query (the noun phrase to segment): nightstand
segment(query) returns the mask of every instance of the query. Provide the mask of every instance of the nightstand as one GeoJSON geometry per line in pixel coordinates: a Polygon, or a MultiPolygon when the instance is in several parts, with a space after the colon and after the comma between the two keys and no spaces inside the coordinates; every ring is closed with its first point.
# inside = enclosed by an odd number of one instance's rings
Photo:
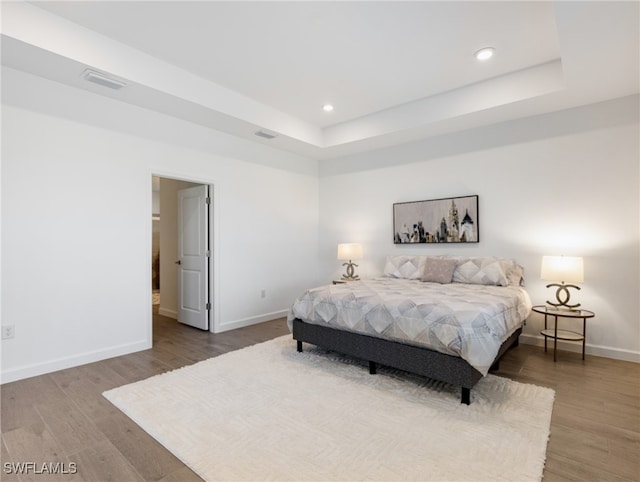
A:
{"type": "Polygon", "coordinates": [[[545,337],[545,352],[547,352],[547,339],[550,338],[554,340],[554,363],[557,358],[557,340],[582,342],[582,360],[585,359],[586,331],[586,320],[595,316],[594,312],[582,309],[574,310],[559,309],[544,305],[537,305],[532,308],[533,311],[544,315],[544,329],[539,333],[545,337]],[[570,318],[583,320],[582,332],[558,329],[559,318],[570,318]],[[554,317],[554,328],[548,328],[548,317],[554,317]]]}

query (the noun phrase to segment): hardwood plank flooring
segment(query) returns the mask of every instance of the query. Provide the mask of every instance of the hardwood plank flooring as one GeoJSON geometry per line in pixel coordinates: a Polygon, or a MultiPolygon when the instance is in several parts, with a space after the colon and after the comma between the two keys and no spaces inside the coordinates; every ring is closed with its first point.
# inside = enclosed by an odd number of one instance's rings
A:
{"type": "MultiPolygon", "coordinates": [[[[100,395],[107,390],[289,333],[284,318],[229,332],[213,335],[180,324],[171,319],[154,314],[154,347],[149,350],[11,383],[1,386],[2,473],[0,479],[10,481],[137,481],[186,482],[200,480],[198,476],[100,395]],[[55,475],[33,473],[11,474],[5,470],[5,463],[13,464],[33,462],[42,470],[42,464],[61,462],[64,468],[77,467],[77,474],[55,475]]],[[[555,364],[551,352],[545,354],[542,348],[522,344],[505,355],[496,374],[518,381],[551,387],[556,391],[544,481],[640,481],[640,364],[588,356],[584,363],[577,353],[560,351],[555,364]]]]}

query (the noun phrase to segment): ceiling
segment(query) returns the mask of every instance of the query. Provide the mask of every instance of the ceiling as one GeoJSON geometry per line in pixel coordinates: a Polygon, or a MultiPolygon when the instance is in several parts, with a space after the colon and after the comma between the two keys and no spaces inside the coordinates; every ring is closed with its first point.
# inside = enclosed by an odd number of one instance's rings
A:
{"type": "Polygon", "coordinates": [[[2,2],[2,61],[5,65],[315,159],[328,159],[447,133],[639,93],[639,2],[566,2],[400,1],[352,2],[87,1],[49,2],[2,2]],[[127,84],[115,91],[81,79],[87,67],[127,84]],[[480,63],[473,55],[478,49],[488,46],[496,48],[494,58],[480,63]],[[276,136],[271,141],[254,135],[259,129],[276,136]],[[332,112],[322,111],[326,102],[335,106],[332,112]]]}

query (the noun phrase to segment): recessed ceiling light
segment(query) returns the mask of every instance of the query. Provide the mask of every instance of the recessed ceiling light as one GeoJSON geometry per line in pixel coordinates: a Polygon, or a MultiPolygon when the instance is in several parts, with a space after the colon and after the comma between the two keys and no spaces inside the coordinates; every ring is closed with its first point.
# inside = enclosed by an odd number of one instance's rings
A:
{"type": "Polygon", "coordinates": [[[475,53],[475,56],[477,60],[487,60],[493,56],[496,50],[492,47],[487,47],[479,50],[475,53]]]}
{"type": "Polygon", "coordinates": [[[323,104],[323,110],[326,112],[330,112],[334,110],[334,109],[333,105],[329,104],[325,104],[324,106],[323,104]]]}

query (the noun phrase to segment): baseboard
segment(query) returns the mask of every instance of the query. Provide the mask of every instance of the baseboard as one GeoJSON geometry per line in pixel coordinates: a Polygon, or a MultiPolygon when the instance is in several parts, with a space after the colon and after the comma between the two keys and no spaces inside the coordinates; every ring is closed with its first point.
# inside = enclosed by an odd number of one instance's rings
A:
{"type": "Polygon", "coordinates": [[[176,315],[178,315],[177,311],[171,310],[165,308],[159,307],[158,312],[158,314],[167,317],[177,320],[178,316],[176,315]]]}
{"type": "MultiPolygon", "coordinates": [[[[587,344],[585,348],[586,354],[608,358],[633,362],[640,363],[640,352],[598,345],[587,344]]],[[[520,337],[520,341],[525,344],[544,347],[544,337],[539,335],[523,334],[520,337]]],[[[575,342],[569,342],[562,340],[558,340],[557,348],[561,350],[581,353],[582,349],[582,344],[575,342]]],[[[552,347],[553,340],[550,340],[548,347],[552,347]]]]}
{"type": "Polygon", "coordinates": [[[24,379],[49,373],[111,358],[144,350],[151,348],[151,342],[147,340],[143,340],[138,342],[121,345],[102,350],[84,353],[77,355],[55,359],[45,362],[29,365],[7,370],[3,370],[0,374],[0,384],[3,384],[24,379]]]}
{"type": "Polygon", "coordinates": [[[280,318],[287,316],[289,310],[282,310],[274,312],[268,313],[261,315],[242,319],[225,323],[221,323],[216,331],[218,333],[232,330],[280,318]]]}

